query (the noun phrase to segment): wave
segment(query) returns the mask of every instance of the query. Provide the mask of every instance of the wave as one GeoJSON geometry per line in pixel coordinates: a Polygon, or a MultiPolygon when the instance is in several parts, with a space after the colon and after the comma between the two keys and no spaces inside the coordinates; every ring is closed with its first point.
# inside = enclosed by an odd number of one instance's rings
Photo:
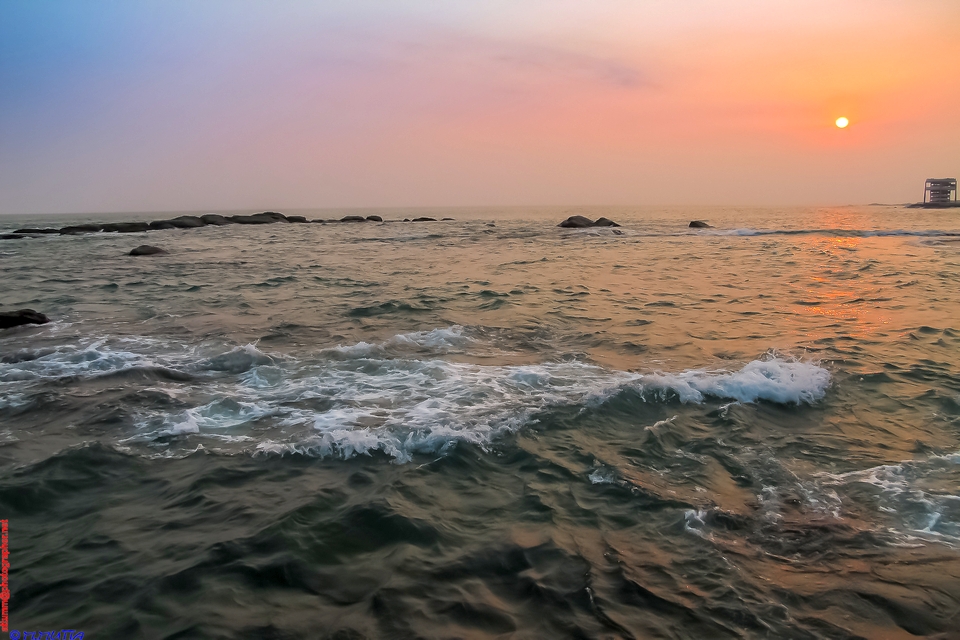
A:
{"type": "Polygon", "coordinates": [[[448,361],[442,356],[484,346],[461,326],[452,327],[400,334],[380,343],[361,343],[324,349],[310,354],[267,354],[251,343],[210,354],[212,347],[175,345],[147,338],[121,340],[113,347],[104,339],[82,347],[61,346],[36,357],[0,362],[0,382],[9,397],[26,403],[30,388],[48,379],[95,379],[144,370],[169,372],[142,380],[176,401],[176,411],[166,402],[136,408],[134,432],[123,439],[123,443],[154,443],[182,436],[243,443],[244,450],[265,454],[297,453],[345,458],[379,451],[399,462],[407,462],[417,453],[443,453],[461,441],[487,449],[505,435],[537,422],[542,412],[554,407],[598,407],[614,399],[640,395],[643,402],[674,401],[703,404],[709,398],[737,402],[814,403],[825,396],[831,373],[817,364],[769,354],[734,371],[698,369],[674,373],[637,373],[608,369],[587,362],[573,361],[497,366],[448,361]]]}
{"type": "Polygon", "coordinates": [[[906,230],[902,229],[890,230],[868,230],[846,229],[768,229],[738,228],[736,229],[704,229],[689,233],[696,235],[715,236],[756,236],[779,235],[823,235],[833,237],[953,237],[960,236],[960,231],[928,230],[906,230]]]}

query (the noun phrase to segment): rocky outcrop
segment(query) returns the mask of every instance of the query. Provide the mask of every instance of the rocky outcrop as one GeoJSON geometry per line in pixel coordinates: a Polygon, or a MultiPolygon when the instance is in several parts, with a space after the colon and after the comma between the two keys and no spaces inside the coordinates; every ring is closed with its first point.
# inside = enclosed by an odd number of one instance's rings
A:
{"type": "Polygon", "coordinates": [[[101,230],[104,232],[115,232],[124,233],[143,232],[149,230],[149,224],[145,222],[128,222],[126,223],[112,223],[104,224],[101,230]]]}
{"type": "Polygon", "coordinates": [[[58,233],[65,235],[75,235],[87,233],[94,233],[102,231],[103,225],[90,223],[92,224],[71,225],[60,229],[58,233]]]}
{"type": "Polygon", "coordinates": [[[287,216],[287,221],[291,223],[308,223],[306,217],[302,216],[287,216]]]}
{"type": "Polygon", "coordinates": [[[205,224],[200,217],[195,216],[183,215],[168,221],[177,228],[195,228],[205,226],[205,224]]]}
{"type": "Polygon", "coordinates": [[[689,228],[713,228],[713,226],[703,221],[698,220],[694,220],[689,223],[689,228]]]}
{"type": "Polygon", "coordinates": [[[206,214],[199,217],[203,224],[215,226],[224,226],[232,223],[232,221],[222,215],[216,214],[206,214]]]}
{"type": "Polygon", "coordinates": [[[436,221],[436,219],[431,217],[417,217],[412,220],[412,222],[432,222],[436,221]]]}
{"type": "Polygon", "coordinates": [[[60,229],[47,228],[25,228],[21,229],[17,229],[12,233],[19,234],[37,235],[42,234],[58,234],[61,232],[60,229]]]}
{"type": "Polygon", "coordinates": [[[25,235],[17,233],[6,233],[4,234],[0,234],[0,239],[9,240],[18,239],[22,239],[30,236],[25,235]]]}
{"type": "Polygon", "coordinates": [[[157,221],[153,221],[149,223],[149,228],[152,230],[156,230],[175,229],[178,227],[168,220],[159,220],[157,221]]]}
{"type": "Polygon", "coordinates": [[[383,222],[383,218],[381,216],[377,215],[370,215],[366,217],[366,220],[376,222],[383,222]]]}
{"type": "Polygon", "coordinates": [[[601,217],[594,222],[592,226],[599,227],[620,227],[619,224],[605,217],[601,217]]]}
{"type": "Polygon", "coordinates": [[[607,218],[602,217],[593,222],[584,216],[577,215],[567,218],[557,226],[564,228],[580,228],[603,227],[619,227],[619,224],[607,218]]]}
{"type": "Polygon", "coordinates": [[[340,219],[340,222],[364,222],[367,220],[363,216],[353,215],[349,215],[340,219]]]}
{"type": "Polygon", "coordinates": [[[454,221],[454,218],[450,217],[446,217],[442,218],[442,221],[454,221]]]}
{"type": "Polygon", "coordinates": [[[265,212],[251,215],[234,215],[229,218],[230,221],[240,224],[269,224],[277,222],[288,222],[288,219],[283,214],[275,212],[265,212]]]}
{"type": "Polygon", "coordinates": [[[43,314],[30,309],[20,309],[20,310],[9,312],[0,312],[0,329],[5,329],[28,324],[45,324],[50,322],[49,318],[43,314]]]}
{"type": "Polygon", "coordinates": [[[154,255],[167,254],[167,251],[158,247],[150,245],[141,245],[129,251],[129,255],[134,256],[141,256],[154,255]]]}

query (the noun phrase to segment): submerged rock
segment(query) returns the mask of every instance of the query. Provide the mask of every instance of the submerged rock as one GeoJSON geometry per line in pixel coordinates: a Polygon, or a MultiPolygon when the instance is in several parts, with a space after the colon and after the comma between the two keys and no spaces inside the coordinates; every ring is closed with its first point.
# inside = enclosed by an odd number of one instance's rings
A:
{"type": "Polygon", "coordinates": [[[436,221],[436,219],[431,217],[417,217],[412,220],[412,222],[425,222],[436,221]]]}
{"type": "Polygon", "coordinates": [[[217,226],[222,226],[232,224],[232,221],[221,215],[217,214],[207,214],[200,216],[200,220],[204,222],[204,224],[208,225],[217,226]]]}
{"type": "Polygon", "coordinates": [[[127,222],[125,223],[109,223],[103,225],[102,231],[107,232],[115,232],[124,233],[141,232],[146,231],[150,228],[148,222],[127,222]]]}
{"type": "Polygon", "coordinates": [[[344,217],[340,219],[340,222],[365,222],[367,219],[362,216],[354,215],[350,215],[344,217]]]}
{"type": "Polygon", "coordinates": [[[703,221],[698,220],[694,220],[689,223],[689,228],[713,228],[713,226],[703,221]]]}
{"type": "Polygon", "coordinates": [[[60,234],[69,235],[74,235],[86,233],[92,233],[101,232],[103,225],[99,224],[82,224],[80,225],[73,225],[62,228],[59,231],[60,234]]]}
{"type": "Polygon", "coordinates": [[[156,255],[169,253],[166,250],[152,245],[141,245],[129,251],[129,255],[134,256],[156,255]]]}
{"type": "Polygon", "coordinates": [[[306,217],[302,216],[287,216],[286,218],[288,222],[293,223],[308,223],[306,217]]]}
{"type": "Polygon", "coordinates": [[[7,233],[5,234],[0,234],[0,239],[21,239],[29,236],[17,233],[7,233]]]}
{"type": "Polygon", "coordinates": [[[45,324],[50,322],[49,318],[43,314],[30,309],[20,309],[20,310],[9,312],[0,312],[0,329],[5,329],[26,324],[45,324]]]}
{"type": "Polygon", "coordinates": [[[450,217],[446,217],[442,218],[442,221],[454,221],[454,218],[450,217]]]}
{"type": "Polygon", "coordinates": [[[370,215],[366,217],[366,220],[370,221],[379,222],[383,222],[383,218],[381,216],[377,215],[370,215]]]}
{"type": "Polygon", "coordinates": [[[594,226],[594,223],[588,218],[579,215],[575,215],[567,218],[557,226],[564,228],[586,228],[594,226]]]}

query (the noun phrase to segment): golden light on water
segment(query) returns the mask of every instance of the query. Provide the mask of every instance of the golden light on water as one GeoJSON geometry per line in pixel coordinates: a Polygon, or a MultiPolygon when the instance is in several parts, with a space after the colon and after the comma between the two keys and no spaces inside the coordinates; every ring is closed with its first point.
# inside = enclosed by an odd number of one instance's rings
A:
{"type": "Polygon", "coordinates": [[[842,116],[836,119],[835,123],[837,127],[842,129],[847,127],[849,123],[848,118],[842,116]]]}

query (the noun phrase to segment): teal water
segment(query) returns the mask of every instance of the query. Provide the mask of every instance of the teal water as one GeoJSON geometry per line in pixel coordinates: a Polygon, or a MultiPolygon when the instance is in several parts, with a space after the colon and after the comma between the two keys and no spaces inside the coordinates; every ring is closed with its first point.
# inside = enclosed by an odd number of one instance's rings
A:
{"type": "MultiPolygon", "coordinates": [[[[422,214],[456,219],[434,223],[282,224],[0,240],[0,311],[29,307],[50,315],[53,323],[0,332],[0,517],[10,520],[11,629],[81,629],[91,638],[906,638],[951,633],[960,627],[960,223],[955,213],[876,206],[813,209],[559,209],[368,211],[393,220],[422,214]],[[556,223],[573,213],[618,220],[619,229],[559,230],[556,223]],[[131,258],[125,253],[144,242],[164,247],[170,255],[131,258]],[[715,229],[687,229],[690,219],[707,219],[715,229]]],[[[0,220],[0,231],[68,223],[35,217],[0,220]]],[[[69,223],[110,218],[71,216],[69,223]]]]}

